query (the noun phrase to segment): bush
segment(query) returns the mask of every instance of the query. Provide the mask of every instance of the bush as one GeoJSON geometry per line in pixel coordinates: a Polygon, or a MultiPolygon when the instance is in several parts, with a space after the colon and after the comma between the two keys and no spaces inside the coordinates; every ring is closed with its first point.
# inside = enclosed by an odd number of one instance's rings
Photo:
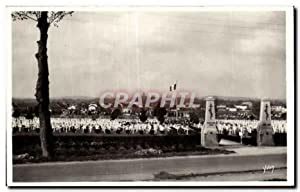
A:
{"type": "Polygon", "coordinates": [[[142,156],[149,155],[158,155],[162,154],[162,151],[160,150],[158,150],[151,148],[147,149],[143,149],[139,150],[134,153],[136,155],[142,156]]]}

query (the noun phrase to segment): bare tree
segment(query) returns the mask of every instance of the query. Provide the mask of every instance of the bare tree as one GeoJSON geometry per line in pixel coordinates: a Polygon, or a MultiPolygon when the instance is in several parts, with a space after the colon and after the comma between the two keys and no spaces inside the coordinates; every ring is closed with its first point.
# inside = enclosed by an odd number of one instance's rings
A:
{"type": "Polygon", "coordinates": [[[62,20],[66,15],[72,15],[73,11],[67,12],[61,11],[57,12],[39,11],[19,11],[12,13],[12,17],[13,21],[20,20],[31,20],[37,23],[37,27],[40,33],[40,38],[37,42],[38,46],[38,51],[35,55],[38,65],[38,77],[36,85],[36,91],[35,96],[38,103],[39,118],[40,128],[40,137],[42,153],[42,156],[46,158],[51,158],[53,154],[53,140],[52,129],[50,120],[49,101],[50,103],[49,94],[49,80],[48,78],[49,74],[48,67],[47,44],[48,34],[48,30],[51,25],[58,26],[58,22],[62,20]]]}

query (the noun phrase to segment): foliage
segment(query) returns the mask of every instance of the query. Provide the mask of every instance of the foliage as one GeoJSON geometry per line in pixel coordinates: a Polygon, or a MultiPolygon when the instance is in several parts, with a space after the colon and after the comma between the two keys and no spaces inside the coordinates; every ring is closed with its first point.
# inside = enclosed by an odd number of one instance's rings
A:
{"type": "Polygon", "coordinates": [[[121,111],[118,107],[117,109],[113,110],[113,112],[111,114],[111,120],[114,120],[121,115],[122,112],[121,111]]]}
{"type": "MultiPolygon", "coordinates": [[[[12,16],[13,21],[20,20],[32,20],[37,22],[38,20],[41,16],[41,11],[16,11],[11,14],[12,16]]],[[[58,23],[66,16],[68,15],[72,16],[72,15],[74,11],[61,11],[55,12],[51,11],[49,12],[48,13],[48,22],[49,24],[53,24],[56,27],[58,27],[58,23]]]]}
{"type": "Polygon", "coordinates": [[[148,116],[147,115],[147,111],[144,109],[142,109],[140,113],[139,119],[140,117],[141,122],[145,122],[147,120],[148,116]]]}
{"type": "Polygon", "coordinates": [[[17,118],[21,117],[20,116],[20,111],[18,110],[14,110],[12,116],[12,117],[17,118]]]}
{"type": "Polygon", "coordinates": [[[199,120],[200,118],[200,114],[195,112],[195,111],[191,112],[190,112],[189,116],[190,114],[190,122],[197,124],[201,121],[199,120]]]}
{"type": "Polygon", "coordinates": [[[32,120],[34,117],[33,113],[30,112],[26,114],[25,118],[29,120],[32,120]]]}
{"type": "Polygon", "coordinates": [[[165,107],[163,107],[157,106],[154,110],[154,116],[156,116],[156,117],[160,123],[160,124],[164,123],[165,119],[165,115],[167,114],[167,111],[165,107]]]}

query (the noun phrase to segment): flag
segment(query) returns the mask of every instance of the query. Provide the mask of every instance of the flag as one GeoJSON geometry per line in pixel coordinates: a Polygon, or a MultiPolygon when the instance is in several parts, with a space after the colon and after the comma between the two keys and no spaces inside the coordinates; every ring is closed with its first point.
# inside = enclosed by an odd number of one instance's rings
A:
{"type": "Polygon", "coordinates": [[[170,91],[172,91],[176,90],[177,84],[177,80],[175,84],[174,82],[174,84],[170,86],[170,91]]]}

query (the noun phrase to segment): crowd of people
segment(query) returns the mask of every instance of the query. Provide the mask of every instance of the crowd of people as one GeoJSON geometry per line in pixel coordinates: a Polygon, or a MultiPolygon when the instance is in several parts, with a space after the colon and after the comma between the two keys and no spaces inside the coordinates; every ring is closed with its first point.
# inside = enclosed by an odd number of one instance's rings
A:
{"type": "MultiPolygon", "coordinates": [[[[197,124],[191,122],[187,120],[167,120],[162,124],[156,119],[147,119],[146,123],[136,119],[119,119],[111,120],[107,118],[99,118],[94,120],[89,118],[51,118],[51,124],[54,133],[71,133],[94,134],[137,134],[142,135],[146,134],[155,135],[169,135],[176,134],[182,135],[199,134],[205,123],[201,122],[197,124]]],[[[216,120],[217,131],[222,134],[250,136],[257,126],[259,121],[255,120],[216,120]]],[[[39,132],[39,118],[27,119],[23,117],[13,118],[12,125],[13,129],[13,133],[39,132]]],[[[272,120],[272,126],[275,133],[286,133],[286,121],[280,120],[272,120]]]]}

